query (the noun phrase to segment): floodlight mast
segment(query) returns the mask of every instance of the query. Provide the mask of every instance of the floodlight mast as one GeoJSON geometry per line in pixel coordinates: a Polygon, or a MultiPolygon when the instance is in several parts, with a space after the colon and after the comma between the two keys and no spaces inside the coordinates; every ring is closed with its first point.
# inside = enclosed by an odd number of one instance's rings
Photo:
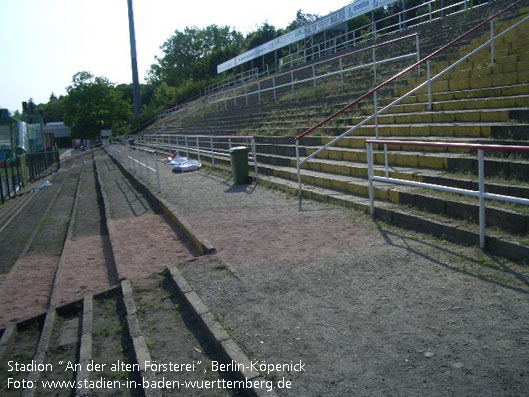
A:
{"type": "Polygon", "coordinates": [[[134,114],[139,115],[141,111],[141,102],[139,81],[138,74],[137,61],[136,48],[135,35],[134,22],[132,0],[127,0],[128,6],[129,28],[130,40],[131,62],[133,85],[134,114]]]}

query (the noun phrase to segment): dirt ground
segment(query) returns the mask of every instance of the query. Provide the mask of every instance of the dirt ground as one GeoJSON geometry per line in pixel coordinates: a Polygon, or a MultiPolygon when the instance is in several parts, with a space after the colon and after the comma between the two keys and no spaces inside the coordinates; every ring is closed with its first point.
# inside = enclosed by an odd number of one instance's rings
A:
{"type": "Polygon", "coordinates": [[[150,276],[154,273],[161,273],[167,264],[177,263],[191,259],[196,255],[192,247],[184,241],[183,234],[168,223],[165,218],[142,194],[138,192],[109,159],[105,157],[98,160],[98,168],[110,207],[109,231],[112,237],[112,247],[119,279],[126,278],[136,283],[147,283],[150,276]]]}
{"type": "Polygon", "coordinates": [[[202,171],[185,175],[164,175],[165,196],[195,230],[215,245],[218,253],[207,261],[181,264],[181,270],[251,358],[276,364],[303,361],[304,371],[286,371],[268,375],[276,381],[284,377],[292,381],[292,389],[277,390],[282,395],[359,395],[524,395],[529,387],[529,268],[481,253],[478,249],[461,247],[420,234],[404,231],[373,220],[363,214],[330,205],[306,201],[303,213],[297,212],[297,199],[259,187],[234,188],[229,180],[202,171]]]}

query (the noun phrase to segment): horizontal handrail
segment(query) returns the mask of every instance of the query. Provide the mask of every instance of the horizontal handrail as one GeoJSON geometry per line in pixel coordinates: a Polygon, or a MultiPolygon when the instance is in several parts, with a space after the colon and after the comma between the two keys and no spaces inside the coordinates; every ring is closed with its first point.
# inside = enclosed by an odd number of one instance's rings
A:
{"type": "Polygon", "coordinates": [[[220,144],[219,139],[225,140],[230,150],[232,147],[232,143],[236,144],[242,139],[250,149],[252,156],[249,158],[253,160],[256,181],[258,178],[258,167],[256,150],[255,137],[253,136],[225,135],[221,136],[213,135],[192,135],[170,134],[160,134],[158,135],[143,135],[138,139],[138,143],[152,145],[150,146],[159,149],[176,149],[179,155],[180,150],[185,151],[188,156],[190,152],[195,152],[200,162],[200,154],[202,153],[211,158],[213,169],[215,168],[215,155],[227,156],[227,153],[220,153],[214,149],[214,144],[220,144]],[[210,144],[205,149],[201,149],[201,143],[210,144]],[[183,138],[183,146],[181,143],[183,138]]]}
{"type": "Polygon", "coordinates": [[[529,146],[513,145],[481,144],[442,142],[412,141],[396,140],[368,139],[366,141],[368,172],[369,193],[370,207],[370,215],[374,215],[374,181],[386,183],[429,189],[475,197],[479,199],[479,240],[481,249],[485,248],[485,199],[498,200],[523,205],[529,205],[529,199],[501,194],[489,193],[485,191],[485,166],[484,151],[507,152],[529,152],[529,146]],[[388,157],[387,146],[422,146],[451,149],[456,148],[477,150],[478,158],[478,190],[464,189],[438,184],[429,183],[397,178],[389,176],[388,157]],[[373,145],[383,145],[384,149],[385,165],[385,176],[375,176],[374,171],[373,145]]]}
{"type": "MultiPolygon", "coordinates": [[[[380,47],[392,44],[409,39],[413,37],[417,37],[420,35],[416,32],[399,38],[389,40],[385,42],[372,45],[368,47],[363,48],[330,58],[319,61],[306,66],[304,66],[274,75],[267,79],[276,79],[294,73],[299,72],[308,68],[315,67],[338,60],[341,58],[347,57],[358,53],[368,51],[380,47]]],[[[240,88],[242,87],[238,87],[223,92],[221,93],[225,94],[240,88]]],[[[261,83],[267,80],[263,80],[259,83],[261,83]]],[[[252,82],[251,84],[256,84],[252,82]]],[[[286,84],[289,85],[290,83],[286,84]]]]}
{"type": "MultiPolygon", "coordinates": [[[[269,91],[275,91],[281,88],[290,87],[308,82],[326,78],[339,74],[343,76],[345,74],[354,71],[373,67],[374,63],[367,63],[336,71],[327,73],[323,75],[318,75],[300,80],[295,80],[279,85],[274,85],[273,87],[263,88],[257,91],[248,92],[238,95],[233,95],[228,98],[217,100],[209,103],[213,104],[229,100],[233,100],[237,98],[245,98],[254,95],[259,95],[269,91]]],[[[377,61],[376,65],[398,61],[409,58],[418,56],[417,53],[410,53],[391,58],[377,61]]]]}
{"type": "Polygon", "coordinates": [[[525,0],[518,0],[509,6],[494,14],[455,39],[436,50],[426,57],[410,66],[407,67],[377,86],[373,88],[352,102],[337,111],[311,128],[299,135],[295,137],[296,142],[335,118],[339,115],[357,104],[369,96],[377,92],[397,79],[408,73],[410,71],[418,67],[450,48],[476,31],[500,15],[512,9],[524,1],[525,0]]]}
{"type": "MultiPolygon", "coordinates": [[[[284,56],[281,60],[289,58],[290,60],[282,63],[287,64],[292,63],[294,58],[300,54],[305,54],[305,52],[310,51],[323,45],[327,49],[327,44],[334,42],[336,47],[341,46],[347,48],[351,43],[354,47],[357,42],[361,43],[375,33],[377,38],[396,33],[395,31],[391,31],[384,33],[380,33],[404,24],[409,26],[411,22],[430,16],[429,22],[433,19],[431,14],[442,13],[447,10],[458,7],[467,3],[467,0],[456,3],[437,10],[432,10],[431,6],[438,0],[430,0],[430,1],[399,12],[374,21],[360,27],[356,28],[349,32],[341,34],[323,42],[315,44],[310,47],[301,49],[294,53],[284,56]],[[370,30],[363,35],[357,36],[357,32],[361,32],[374,26],[386,20],[397,18],[398,16],[400,22],[380,28],[375,28],[374,32],[370,30]],[[401,15],[417,9],[425,7],[426,6],[430,7],[428,13],[403,20],[401,20],[401,15]],[[339,40],[344,40],[339,44],[335,44],[339,40]],[[350,40],[346,38],[353,36],[350,40]]],[[[486,3],[472,6],[473,9],[487,4],[486,3]]],[[[411,24],[415,27],[425,22],[411,24]]],[[[312,51],[310,55],[313,56],[316,54],[312,51]]],[[[317,54],[323,51],[318,50],[317,54]]],[[[403,31],[400,27],[398,31],[403,31]]]]}
{"type": "Polygon", "coordinates": [[[382,144],[390,146],[418,146],[442,148],[457,149],[462,149],[481,150],[503,152],[529,152],[529,146],[517,145],[508,145],[486,144],[459,143],[449,142],[414,141],[406,140],[395,140],[373,139],[367,139],[365,143],[372,144],[382,144]]]}

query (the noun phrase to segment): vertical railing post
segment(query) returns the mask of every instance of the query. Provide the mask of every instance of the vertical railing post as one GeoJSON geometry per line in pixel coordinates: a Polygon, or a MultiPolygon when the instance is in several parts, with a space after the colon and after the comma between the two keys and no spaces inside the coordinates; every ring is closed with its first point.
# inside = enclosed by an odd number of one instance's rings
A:
{"type": "Polygon", "coordinates": [[[7,198],[9,199],[11,197],[9,185],[9,184],[8,165],[7,160],[4,160],[5,175],[6,187],[7,198]]]}
{"type": "MultiPolygon", "coordinates": [[[[421,61],[420,60],[420,48],[419,39],[419,35],[416,35],[416,52],[417,62],[421,61]]],[[[419,76],[420,78],[421,68],[420,63],[417,67],[418,78],[419,76]]]]}
{"type": "Polygon", "coordinates": [[[312,75],[313,83],[314,93],[316,93],[316,80],[315,71],[315,67],[316,66],[312,65],[312,75]]]}
{"type": "Polygon", "coordinates": [[[481,249],[485,249],[485,209],[484,196],[485,192],[484,173],[484,152],[481,148],[478,152],[478,172],[479,194],[479,229],[480,233],[479,240],[481,249]]]}
{"type": "Polygon", "coordinates": [[[258,177],[258,169],[256,153],[256,149],[255,138],[253,137],[251,138],[252,150],[254,165],[254,169],[256,181],[257,183],[258,177]]]}
{"type": "Polygon", "coordinates": [[[302,195],[301,174],[300,166],[299,145],[299,140],[296,140],[296,147],[295,145],[296,153],[296,160],[297,170],[298,190],[298,198],[299,202],[298,205],[299,211],[302,211],[302,195]]]}
{"type": "MultiPolygon", "coordinates": [[[[374,101],[375,126],[375,135],[377,139],[379,137],[378,108],[378,104],[377,91],[374,91],[373,95],[374,101]]],[[[373,60],[373,67],[374,85],[376,85],[377,79],[377,70],[376,53],[376,49],[374,46],[372,50],[373,60]]]]}
{"type": "Polygon", "coordinates": [[[370,210],[370,215],[373,216],[374,214],[374,198],[373,175],[373,158],[372,145],[371,143],[367,143],[367,149],[368,171],[369,190],[370,210]]]}
{"type": "Polygon", "coordinates": [[[273,100],[276,101],[276,94],[275,81],[275,77],[272,78],[273,88],[273,100]]]}
{"type": "Polygon", "coordinates": [[[431,64],[430,60],[427,60],[427,78],[428,98],[428,107],[429,111],[432,111],[432,93],[431,74],[431,64]]]}
{"type": "Polygon", "coordinates": [[[431,22],[432,18],[432,3],[430,2],[428,3],[429,11],[429,19],[431,22]]]}
{"type": "Polygon", "coordinates": [[[6,203],[5,202],[3,188],[3,184],[1,176],[0,178],[0,199],[2,204],[6,203]]]}
{"type": "Polygon", "coordinates": [[[291,88],[293,94],[294,91],[294,75],[292,70],[290,74],[291,76],[291,88]]]}
{"type": "Polygon", "coordinates": [[[340,73],[341,87],[343,90],[344,85],[343,68],[342,59],[340,56],[339,63],[340,73]]]}
{"type": "Polygon", "coordinates": [[[228,138],[228,142],[229,148],[230,150],[232,146],[231,142],[231,138],[228,138]]]}
{"type": "Polygon", "coordinates": [[[147,181],[147,182],[149,186],[151,182],[150,173],[149,164],[148,160],[149,156],[147,152],[145,152],[145,157],[144,155],[146,169],[147,181]]]}
{"type": "Polygon", "coordinates": [[[258,82],[258,101],[260,105],[261,103],[261,93],[260,82],[258,82]]]}
{"type": "Polygon", "coordinates": [[[187,136],[185,136],[184,139],[185,139],[185,143],[186,157],[189,157],[189,153],[188,142],[187,136]]]}
{"type": "Polygon", "coordinates": [[[245,99],[246,105],[248,108],[248,98],[247,87],[246,85],[244,86],[245,90],[245,99]]]}
{"type": "Polygon", "coordinates": [[[197,135],[196,140],[197,157],[198,161],[200,161],[200,155],[199,142],[199,138],[197,135]]]}
{"type": "Polygon", "coordinates": [[[491,20],[490,24],[491,42],[491,65],[494,66],[495,64],[495,24],[494,20],[491,20]]]}
{"type": "Polygon", "coordinates": [[[213,169],[215,169],[215,161],[213,145],[213,137],[210,137],[210,142],[211,156],[211,160],[213,169]]]}
{"type": "Polygon", "coordinates": [[[386,178],[389,178],[389,170],[388,153],[387,144],[384,144],[384,148],[385,164],[385,174],[386,178]]]}
{"type": "Polygon", "coordinates": [[[154,159],[155,168],[156,174],[157,184],[158,192],[161,193],[161,186],[159,170],[158,161],[156,157],[156,152],[153,153],[154,159]]]}

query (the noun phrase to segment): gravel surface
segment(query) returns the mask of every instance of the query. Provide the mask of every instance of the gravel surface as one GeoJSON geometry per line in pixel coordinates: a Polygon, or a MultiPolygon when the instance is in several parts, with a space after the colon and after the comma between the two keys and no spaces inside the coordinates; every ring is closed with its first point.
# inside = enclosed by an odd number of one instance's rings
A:
{"type": "Polygon", "coordinates": [[[303,212],[298,212],[296,199],[258,186],[234,187],[230,181],[203,171],[186,174],[170,174],[168,168],[163,168],[164,197],[193,228],[217,247],[217,254],[198,263],[184,263],[179,268],[251,358],[275,364],[303,361],[305,371],[285,370],[267,375],[276,382],[284,378],[292,381],[291,388],[278,390],[280,395],[366,395],[525,395],[529,387],[529,269],[482,253],[477,249],[461,247],[423,235],[401,230],[373,220],[362,214],[331,205],[306,201],[303,212]]]}

